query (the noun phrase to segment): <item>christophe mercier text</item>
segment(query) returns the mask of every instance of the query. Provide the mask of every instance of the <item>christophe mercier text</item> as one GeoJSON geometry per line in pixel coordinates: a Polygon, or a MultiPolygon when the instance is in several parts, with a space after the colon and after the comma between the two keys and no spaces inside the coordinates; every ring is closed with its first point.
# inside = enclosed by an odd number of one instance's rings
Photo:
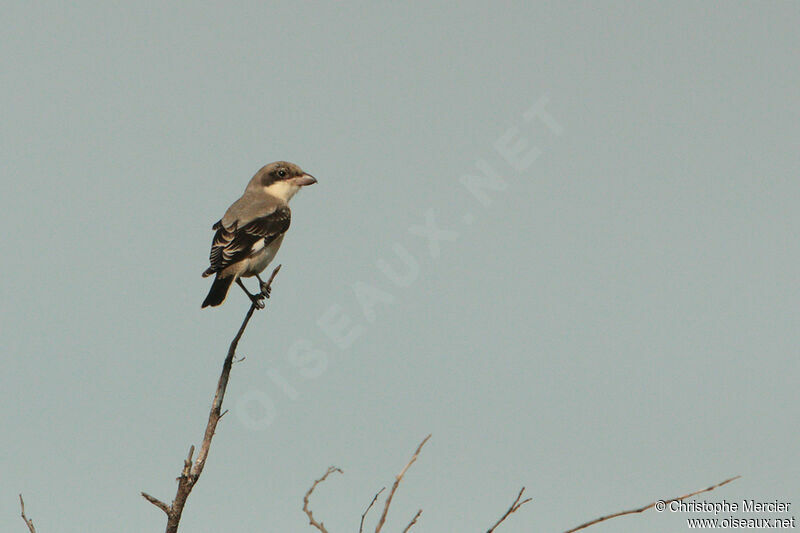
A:
{"type": "Polygon", "coordinates": [[[669,502],[669,510],[672,512],[698,512],[719,514],[720,513],[735,513],[739,512],[752,513],[785,513],[790,511],[791,502],[771,501],[763,502],[751,499],[739,502],[723,500],[719,502],[697,501],[675,501],[669,502]]]}

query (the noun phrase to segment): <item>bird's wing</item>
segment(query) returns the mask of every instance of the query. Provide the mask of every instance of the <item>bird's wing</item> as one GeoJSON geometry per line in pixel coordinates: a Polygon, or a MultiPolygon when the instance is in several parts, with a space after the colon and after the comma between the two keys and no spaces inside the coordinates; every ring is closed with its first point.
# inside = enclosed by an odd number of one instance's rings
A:
{"type": "Polygon", "coordinates": [[[206,276],[218,272],[235,263],[244,259],[253,253],[267,246],[276,238],[288,230],[291,218],[290,209],[286,206],[279,206],[270,213],[254,219],[240,227],[238,220],[226,228],[221,221],[216,223],[213,227],[216,231],[214,236],[210,253],[210,266],[204,274],[206,276]]]}

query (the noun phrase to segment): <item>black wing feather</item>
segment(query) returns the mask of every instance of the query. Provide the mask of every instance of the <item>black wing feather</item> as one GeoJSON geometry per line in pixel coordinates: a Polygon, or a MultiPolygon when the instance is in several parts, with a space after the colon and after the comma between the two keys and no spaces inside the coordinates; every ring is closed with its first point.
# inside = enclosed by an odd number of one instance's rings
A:
{"type": "Polygon", "coordinates": [[[217,230],[214,236],[209,258],[211,267],[203,274],[208,275],[218,272],[250,255],[252,248],[260,239],[264,239],[266,247],[276,238],[289,229],[291,217],[289,207],[283,206],[278,208],[268,215],[256,219],[245,225],[239,227],[238,222],[233,224],[230,228],[226,228],[219,222],[215,224],[213,229],[217,230]]]}

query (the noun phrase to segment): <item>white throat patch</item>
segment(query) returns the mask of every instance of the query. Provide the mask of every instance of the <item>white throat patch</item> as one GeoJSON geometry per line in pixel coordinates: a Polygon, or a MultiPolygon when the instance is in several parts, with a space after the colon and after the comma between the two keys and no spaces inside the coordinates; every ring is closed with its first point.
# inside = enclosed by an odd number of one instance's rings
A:
{"type": "Polygon", "coordinates": [[[278,181],[264,188],[266,193],[287,202],[299,191],[300,187],[292,182],[283,180],[285,181],[278,181]]]}

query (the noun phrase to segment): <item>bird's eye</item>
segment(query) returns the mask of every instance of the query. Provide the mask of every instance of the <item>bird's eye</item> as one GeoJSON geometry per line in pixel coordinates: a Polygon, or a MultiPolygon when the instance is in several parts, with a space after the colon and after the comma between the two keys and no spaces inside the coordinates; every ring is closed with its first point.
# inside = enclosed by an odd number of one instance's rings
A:
{"type": "Polygon", "coordinates": [[[287,173],[286,170],[282,169],[281,168],[278,172],[278,175],[281,177],[285,177],[287,173]]]}

